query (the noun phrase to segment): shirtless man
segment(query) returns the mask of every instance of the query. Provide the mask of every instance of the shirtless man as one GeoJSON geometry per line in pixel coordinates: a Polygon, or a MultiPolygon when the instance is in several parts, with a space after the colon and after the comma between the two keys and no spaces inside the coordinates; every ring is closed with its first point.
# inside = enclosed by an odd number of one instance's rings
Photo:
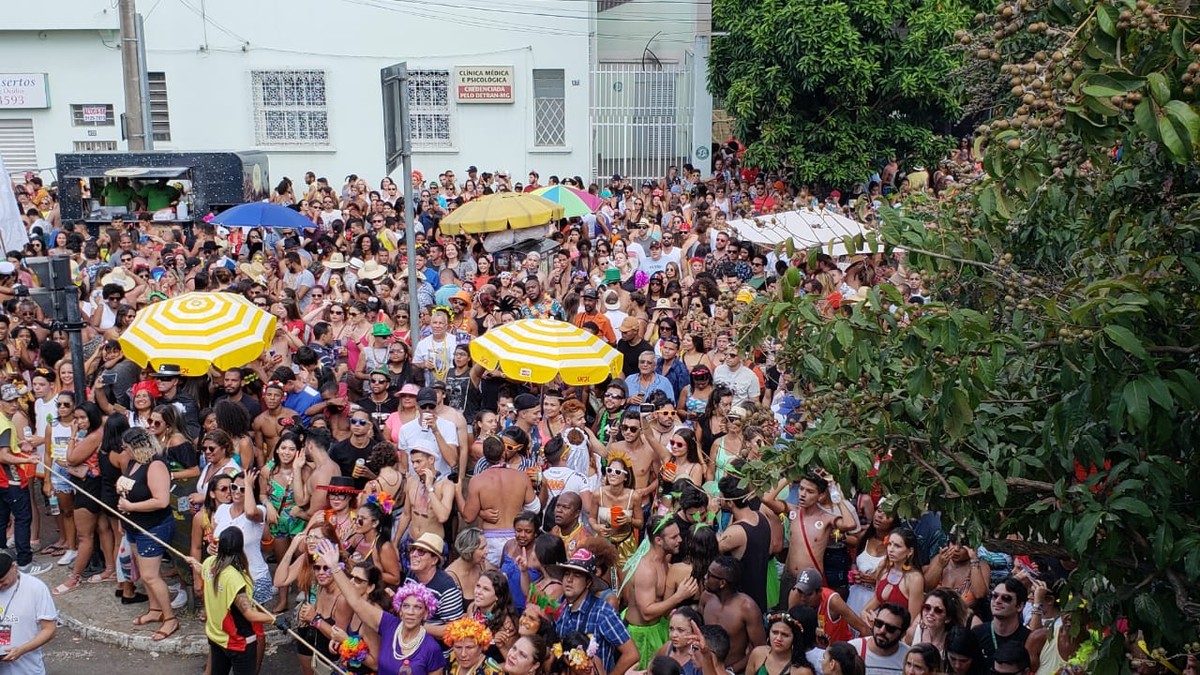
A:
{"type": "Polygon", "coordinates": [[[657,651],[667,642],[669,617],[671,611],[694,595],[698,585],[691,575],[681,581],[672,592],[668,586],[670,558],[679,554],[682,538],[678,522],[673,515],[655,517],[648,522],[647,535],[650,539],[650,548],[621,588],[621,593],[627,605],[625,620],[631,638],[637,647],[640,658],[639,668],[644,669],[657,651]]]}
{"type": "Polygon", "coordinates": [[[326,490],[316,488],[329,484],[332,477],[341,475],[338,465],[329,457],[328,453],[332,440],[328,434],[320,430],[310,430],[306,437],[302,458],[305,460],[305,466],[311,469],[305,486],[310,498],[306,508],[292,514],[301,520],[309,520],[314,514],[322,513],[329,507],[326,490]]]}
{"type": "Polygon", "coordinates": [[[849,535],[861,529],[858,519],[848,501],[844,500],[837,485],[829,481],[828,474],[821,468],[802,477],[799,483],[799,506],[787,514],[792,523],[785,575],[781,581],[781,588],[790,588],[801,570],[812,567],[824,572],[824,555],[832,533],[836,528],[849,535]],[[826,508],[820,503],[827,495],[834,508],[826,508]]]}
{"type": "Polygon", "coordinates": [[[743,672],[752,648],[765,644],[765,630],[763,624],[763,615],[756,602],[749,596],[737,590],[740,579],[740,561],[728,555],[719,555],[710,564],[704,582],[704,592],[701,597],[701,610],[706,625],[721,625],[729,635],[730,648],[726,663],[732,672],[743,672]]]}
{"type": "Polygon", "coordinates": [[[408,531],[408,541],[415,541],[427,532],[442,536],[444,525],[451,513],[455,498],[455,486],[447,479],[438,477],[435,463],[440,451],[426,438],[416,438],[411,447],[410,461],[415,479],[407,481],[407,503],[410,514],[410,523],[408,531]]]}
{"type": "Polygon", "coordinates": [[[282,405],[285,396],[283,385],[276,381],[271,381],[265,386],[262,397],[264,409],[252,422],[252,428],[256,449],[256,462],[258,466],[265,466],[267,457],[271,455],[279,438],[288,426],[281,423],[285,420],[291,421],[298,413],[287,408],[282,405]]]}
{"type": "Polygon", "coordinates": [[[624,415],[619,428],[620,440],[609,443],[609,453],[618,451],[628,455],[632,461],[635,482],[634,486],[643,509],[647,516],[650,503],[659,486],[659,457],[642,434],[643,419],[630,411],[624,415]]]}
{"type": "Polygon", "coordinates": [[[514,518],[523,511],[540,511],[541,505],[526,472],[510,467],[503,463],[504,445],[500,438],[492,435],[483,441],[484,456],[491,466],[486,470],[473,476],[470,481],[469,494],[464,497],[461,479],[456,486],[455,496],[461,516],[468,522],[479,520],[488,548],[488,561],[499,568],[505,543],[515,536],[515,531],[502,525],[513,522],[514,518]]]}

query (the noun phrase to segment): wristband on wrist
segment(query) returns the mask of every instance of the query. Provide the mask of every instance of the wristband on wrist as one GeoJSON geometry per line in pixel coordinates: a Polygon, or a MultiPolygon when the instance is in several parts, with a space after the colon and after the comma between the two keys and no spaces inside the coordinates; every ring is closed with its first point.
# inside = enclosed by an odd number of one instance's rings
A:
{"type": "Polygon", "coordinates": [[[310,622],[310,626],[317,627],[320,623],[324,621],[324,617],[320,614],[316,614],[310,622]]]}

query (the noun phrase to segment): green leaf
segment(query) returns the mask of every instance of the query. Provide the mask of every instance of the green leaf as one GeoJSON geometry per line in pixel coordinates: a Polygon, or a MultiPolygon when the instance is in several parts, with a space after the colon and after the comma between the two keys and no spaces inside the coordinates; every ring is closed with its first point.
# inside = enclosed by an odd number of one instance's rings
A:
{"type": "Polygon", "coordinates": [[[1186,37],[1185,36],[1186,27],[1183,21],[1176,22],[1171,34],[1171,43],[1173,51],[1179,59],[1190,60],[1191,57],[1185,44],[1186,37]]]}
{"type": "Polygon", "coordinates": [[[1104,328],[1105,335],[1115,344],[1125,351],[1136,357],[1143,359],[1148,359],[1149,355],[1145,348],[1135,334],[1129,329],[1119,325],[1109,325],[1104,328]]]}
{"type": "Polygon", "coordinates": [[[1136,105],[1134,112],[1135,120],[1140,130],[1151,140],[1157,142],[1161,140],[1158,132],[1157,119],[1154,108],[1155,104],[1149,98],[1145,98],[1136,105]]]}
{"type": "Polygon", "coordinates": [[[1116,24],[1119,17],[1115,8],[1109,5],[1100,5],[1097,9],[1096,17],[1098,25],[1103,32],[1111,37],[1116,38],[1118,34],[1116,24]]]}
{"type": "Polygon", "coordinates": [[[848,348],[854,343],[853,330],[847,322],[839,320],[834,327],[836,337],[838,341],[843,347],[848,348]]]}
{"type": "Polygon", "coordinates": [[[1184,164],[1189,161],[1191,154],[1191,145],[1181,138],[1173,123],[1169,117],[1163,116],[1158,121],[1159,134],[1163,145],[1171,156],[1177,163],[1184,164]]]}
{"type": "Polygon", "coordinates": [[[1139,379],[1127,382],[1123,390],[1122,397],[1128,414],[1134,423],[1134,429],[1144,429],[1150,421],[1149,389],[1143,380],[1139,379]]]}
{"type": "MultiPolygon", "coordinates": [[[[786,273],[785,272],[786,285],[792,288],[798,288],[802,282],[800,271],[798,267],[789,267],[786,273]]],[[[789,245],[791,241],[789,238],[789,245]]]]}
{"type": "Polygon", "coordinates": [[[1166,105],[1171,99],[1171,94],[1170,87],[1162,73],[1155,72],[1148,75],[1147,80],[1148,87],[1154,102],[1161,106],[1166,105]]]}
{"type": "Polygon", "coordinates": [[[1119,511],[1148,518],[1153,518],[1152,511],[1146,503],[1134,497],[1119,497],[1109,502],[1108,507],[1110,510],[1119,511]]]}
{"type": "Polygon", "coordinates": [[[1071,533],[1070,544],[1071,551],[1082,552],[1088,550],[1091,546],[1100,518],[1103,515],[1098,511],[1089,511],[1080,518],[1076,523],[1071,533]]]}
{"type": "Polygon", "coordinates": [[[964,479],[956,475],[952,475],[948,477],[948,481],[955,490],[961,495],[965,496],[971,491],[964,479]]]}
{"type": "Polygon", "coordinates": [[[1163,107],[1166,116],[1175,126],[1177,131],[1182,131],[1181,136],[1187,135],[1182,141],[1190,146],[1197,144],[1200,140],[1200,117],[1190,105],[1180,100],[1170,100],[1163,107]]]}
{"type": "Polygon", "coordinates": [[[1101,98],[1110,98],[1117,95],[1121,95],[1141,88],[1146,82],[1145,78],[1133,77],[1118,78],[1107,74],[1096,74],[1088,78],[1081,86],[1081,92],[1086,95],[1101,98]]]}
{"type": "Polygon", "coordinates": [[[999,507],[1004,507],[1007,501],[1008,493],[1008,486],[1006,480],[1003,476],[998,475],[994,481],[992,486],[994,495],[996,502],[999,507]]]}

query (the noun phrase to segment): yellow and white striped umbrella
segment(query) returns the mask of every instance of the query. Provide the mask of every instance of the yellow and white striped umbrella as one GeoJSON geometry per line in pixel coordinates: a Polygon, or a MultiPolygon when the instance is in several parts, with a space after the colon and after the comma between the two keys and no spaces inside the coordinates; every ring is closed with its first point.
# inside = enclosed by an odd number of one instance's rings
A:
{"type": "Polygon", "coordinates": [[[490,329],[483,335],[471,341],[469,349],[474,360],[490,370],[498,366],[509,379],[538,384],[545,384],[561,374],[563,382],[571,386],[599,384],[609,377],[620,377],[623,363],[623,355],[599,337],[566,322],[543,319],[524,319],[490,329]]]}
{"type": "Polygon", "coordinates": [[[270,345],[276,329],[276,317],[236,294],[213,292],[193,292],[143,307],[119,339],[124,355],[143,366],[178,365],[186,377],[204,375],[212,365],[221,370],[243,366],[259,357],[270,345]]]}

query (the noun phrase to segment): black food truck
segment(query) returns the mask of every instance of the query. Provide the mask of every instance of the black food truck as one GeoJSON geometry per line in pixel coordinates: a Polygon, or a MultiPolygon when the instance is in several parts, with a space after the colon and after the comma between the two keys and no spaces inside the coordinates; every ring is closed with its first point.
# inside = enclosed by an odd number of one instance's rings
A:
{"type": "Polygon", "coordinates": [[[266,199],[271,191],[267,153],[257,151],[240,152],[199,152],[75,153],[56,155],[62,222],[85,222],[92,235],[119,215],[130,221],[140,212],[149,212],[156,223],[188,229],[212,210],[220,210],[239,204],[266,199]]]}

